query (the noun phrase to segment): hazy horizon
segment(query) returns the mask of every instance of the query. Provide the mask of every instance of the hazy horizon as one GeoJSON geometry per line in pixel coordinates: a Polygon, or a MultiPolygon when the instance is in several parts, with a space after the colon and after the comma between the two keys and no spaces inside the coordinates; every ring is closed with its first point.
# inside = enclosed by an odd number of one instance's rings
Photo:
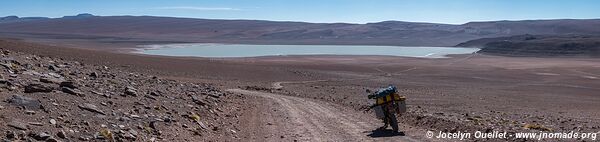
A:
{"type": "Polygon", "coordinates": [[[600,5],[600,1],[584,0],[575,1],[563,0],[546,1],[542,0],[530,0],[526,1],[516,0],[461,0],[447,1],[423,0],[419,1],[413,0],[387,0],[371,1],[349,0],[310,1],[292,0],[284,1],[272,0],[254,1],[234,0],[212,1],[197,1],[189,0],[167,1],[149,0],[144,2],[134,1],[99,0],[77,1],[58,0],[54,1],[31,0],[3,1],[0,11],[2,17],[14,15],[21,17],[50,17],[54,18],[81,13],[89,13],[104,16],[116,16],[121,15],[173,17],[211,19],[235,19],[281,21],[292,21],[318,23],[357,23],[361,24],[385,21],[399,21],[452,24],[463,24],[469,22],[510,20],[508,21],[531,20],[566,19],[600,19],[600,9],[596,9],[596,5],[600,5]]]}
{"type": "MultiPolygon", "coordinates": [[[[471,22],[482,22],[505,21],[520,21],[541,20],[589,20],[600,19],[600,18],[570,18],[550,19],[552,18],[546,19],[528,19],[506,20],[501,20],[503,19],[495,20],[472,21],[468,21],[464,23],[440,23],[421,21],[408,21],[396,20],[390,19],[392,20],[375,21],[364,23],[341,22],[312,22],[308,21],[290,20],[279,20],[257,19],[241,19],[243,18],[237,19],[215,18],[208,18],[188,17],[168,16],[146,15],[96,15],[98,14],[83,12],[85,13],[78,13],[56,17],[46,17],[47,18],[61,18],[65,16],[75,16],[79,14],[91,14],[95,16],[107,17],[108,16],[142,16],[159,17],[182,18],[200,19],[221,20],[252,20],[263,21],[286,22],[294,22],[317,23],[334,23],[357,24],[362,24],[375,23],[391,21],[405,22],[418,23],[426,23],[441,24],[458,25],[465,24],[471,22]]],[[[16,16],[20,18],[35,17],[44,17],[46,16],[30,16],[10,15],[0,15],[0,17],[16,16]]]]}

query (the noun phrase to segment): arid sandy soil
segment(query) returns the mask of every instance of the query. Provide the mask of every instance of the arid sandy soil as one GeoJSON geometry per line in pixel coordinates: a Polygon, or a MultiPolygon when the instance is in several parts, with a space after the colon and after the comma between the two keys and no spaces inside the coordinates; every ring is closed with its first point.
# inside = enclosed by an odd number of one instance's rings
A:
{"type": "Polygon", "coordinates": [[[121,68],[128,71],[144,73],[181,81],[202,82],[212,84],[223,90],[234,89],[228,91],[239,95],[241,101],[232,101],[232,109],[239,108],[240,117],[232,124],[239,124],[239,131],[235,134],[238,138],[259,141],[304,141],[327,140],[339,141],[352,140],[369,140],[382,141],[391,140],[408,141],[412,140],[435,141],[424,137],[426,130],[454,132],[455,131],[488,131],[493,130],[514,132],[537,131],[567,132],[571,131],[586,132],[600,132],[600,95],[600,59],[590,58],[552,58],[504,57],[475,54],[471,55],[459,55],[444,59],[432,59],[374,56],[288,56],[220,59],[166,57],[128,54],[110,52],[111,48],[103,48],[99,50],[57,47],[11,41],[6,41],[1,44],[6,49],[82,62],[121,68]],[[387,86],[390,83],[399,87],[401,94],[408,97],[409,113],[398,117],[406,136],[377,137],[369,136],[375,128],[381,125],[370,112],[365,112],[364,108],[368,105],[365,90],[387,86]],[[541,126],[534,128],[525,128],[527,124],[541,126]]]}

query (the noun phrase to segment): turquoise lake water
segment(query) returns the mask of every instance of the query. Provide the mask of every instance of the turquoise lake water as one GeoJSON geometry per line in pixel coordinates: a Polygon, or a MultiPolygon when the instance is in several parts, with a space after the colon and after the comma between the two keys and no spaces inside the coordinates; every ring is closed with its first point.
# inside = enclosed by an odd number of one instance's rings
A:
{"type": "Polygon", "coordinates": [[[218,44],[196,43],[187,43],[185,44],[171,44],[149,45],[142,45],[143,49],[139,50],[137,53],[153,55],[178,56],[195,57],[211,57],[215,58],[232,57],[248,57],[271,56],[300,55],[375,55],[396,56],[411,57],[434,58],[443,58],[447,55],[452,54],[470,54],[480,50],[477,48],[439,47],[418,47],[396,46],[374,46],[352,45],[256,45],[234,44],[218,44]]]}

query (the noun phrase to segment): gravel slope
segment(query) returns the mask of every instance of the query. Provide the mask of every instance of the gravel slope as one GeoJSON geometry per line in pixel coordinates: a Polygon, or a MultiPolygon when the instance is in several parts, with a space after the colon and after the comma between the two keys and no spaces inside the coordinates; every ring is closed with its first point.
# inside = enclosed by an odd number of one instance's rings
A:
{"type": "Polygon", "coordinates": [[[227,105],[232,96],[208,84],[177,81],[100,65],[89,65],[78,62],[23,53],[0,49],[0,128],[1,132],[0,139],[6,140],[41,141],[96,141],[105,140],[128,141],[209,141],[227,139],[235,139],[238,129],[234,126],[237,116],[234,112],[235,105],[227,105]]]}

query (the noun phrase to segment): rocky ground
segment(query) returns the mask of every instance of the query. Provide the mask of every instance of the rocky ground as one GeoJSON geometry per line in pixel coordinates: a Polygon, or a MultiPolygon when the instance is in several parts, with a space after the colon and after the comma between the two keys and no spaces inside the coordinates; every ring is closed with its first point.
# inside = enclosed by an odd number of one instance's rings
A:
{"type": "MultiPolygon", "coordinates": [[[[398,86],[400,94],[407,96],[408,113],[399,117],[400,122],[411,127],[444,132],[469,132],[480,131],[487,132],[498,131],[511,133],[522,132],[572,132],[592,133],[600,132],[600,124],[597,118],[600,114],[594,109],[598,107],[597,85],[597,75],[592,73],[599,67],[595,59],[578,58],[564,59],[534,58],[516,58],[492,57],[485,55],[475,55],[471,57],[461,56],[445,60],[417,60],[405,59],[393,60],[386,64],[380,62],[369,67],[379,72],[363,71],[348,67],[333,68],[337,65],[329,64],[326,57],[312,57],[303,58],[302,63],[295,64],[307,64],[301,74],[307,75],[328,73],[336,73],[331,76],[308,77],[297,81],[285,81],[262,85],[245,87],[244,89],[315,99],[343,105],[361,112],[370,104],[366,101],[365,89],[374,89],[391,84],[398,86]],[[309,70],[315,68],[317,63],[320,70],[309,70]]],[[[289,62],[279,59],[259,59],[265,62],[289,62]]],[[[353,64],[354,59],[347,62],[338,62],[337,64],[353,64]]],[[[368,58],[363,58],[363,64],[369,63],[368,58]]],[[[420,136],[423,132],[406,135],[420,136]]],[[[524,140],[511,138],[511,142],[524,140]]],[[[557,139],[548,139],[549,142],[557,139]]]]}
{"type": "Polygon", "coordinates": [[[0,138],[5,141],[208,141],[236,139],[239,128],[233,123],[237,121],[239,107],[229,100],[238,100],[240,96],[229,94],[213,87],[209,84],[200,83],[175,81],[145,74],[124,71],[116,67],[109,67],[102,65],[89,65],[79,62],[22,53],[1,49],[0,62],[1,67],[0,76],[0,138]]]}
{"type": "Polygon", "coordinates": [[[71,141],[89,138],[95,140],[109,129],[114,138],[130,134],[128,127],[137,133],[136,141],[157,140],[182,141],[316,141],[330,138],[334,141],[350,140],[356,138],[375,141],[406,139],[433,141],[438,139],[422,139],[426,130],[450,132],[462,131],[555,132],[600,132],[600,105],[598,97],[600,60],[596,58],[545,58],[505,57],[476,54],[470,55],[459,55],[443,59],[430,59],[374,56],[288,56],[222,59],[150,56],[146,55],[113,53],[110,48],[90,46],[93,50],[35,44],[12,40],[0,40],[0,48],[11,50],[1,62],[9,68],[1,67],[5,84],[0,99],[1,111],[0,132],[10,131],[8,136],[33,139],[44,132],[57,140],[68,141],[57,136],[61,129],[71,141]],[[406,95],[409,113],[399,117],[405,137],[396,136],[381,138],[368,136],[380,124],[370,112],[363,112],[368,104],[364,89],[376,89],[390,84],[398,86],[402,95],[406,95]],[[25,100],[12,95],[19,95],[38,100],[43,108],[36,105],[20,107],[13,100],[25,100]],[[218,99],[202,93],[211,90],[239,89],[254,91],[232,94],[214,92],[218,99]],[[333,111],[345,112],[322,116],[314,111],[333,111]],[[156,128],[149,127],[156,118],[161,121],[156,128]],[[162,133],[147,132],[145,126],[162,133]],[[165,116],[169,116],[175,121],[165,122],[165,116]],[[306,106],[307,102],[313,102],[321,105],[306,106]],[[293,125],[288,124],[291,120],[299,120],[293,125]],[[8,123],[30,125],[21,127],[8,123]],[[132,120],[120,120],[124,115],[132,120]],[[126,95],[136,91],[137,96],[126,95]],[[318,132],[336,132],[322,135],[318,132]],[[207,130],[195,120],[200,120],[207,130]],[[275,95],[288,95],[279,98],[275,95]],[[50,124],[52,118],[56,123],[50,124]]]}

